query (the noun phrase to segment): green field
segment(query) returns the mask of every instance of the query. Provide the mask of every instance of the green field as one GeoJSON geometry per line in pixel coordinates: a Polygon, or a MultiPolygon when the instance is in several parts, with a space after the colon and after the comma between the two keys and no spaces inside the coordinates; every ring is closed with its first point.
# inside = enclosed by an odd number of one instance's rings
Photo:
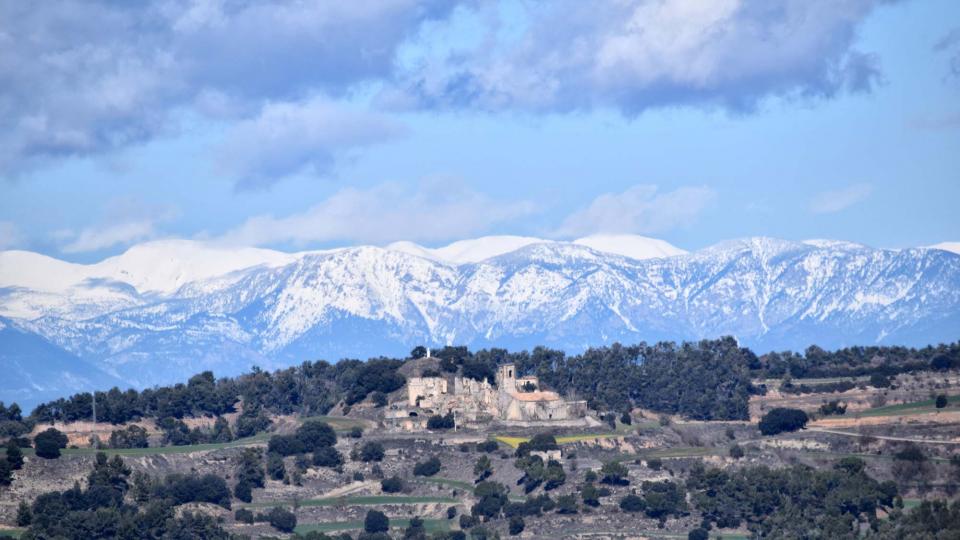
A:
{"type": "Polygon", "coordinates": [[[434,477],[416,477],[412,481],[423,483],[435,484],[464,490],[472,493],[474,489],[474,483],[467,481],[462,481],[444,478],[434,477]]]}
{"type": "MultiPolygon", "coordinates": [[[[332,522],[298,525],[295,530],[296,533],[303,534],[314,531],[324,533],[363,529],[364,523],[360,520],[352,521],[332,522]]],[[[424,528],[429,532],[437,532],[450,530],[450,524],[448,520],[438,519],[424,519],[424,528]]],[[[409,519],[398,519],[390,518],[390,524],[392,528],[406,528],[409,524],[409,519]]]]}
{"type": "Polygon", "coordinates": [[[16,528],[12,528],[8,529],[0,529],[0,538],[19,538],[26,529],[16,528]]]}
{"type": "MultiPolygon", "coordinates": [[[[566,444],[588,440],[604,438],[615,438],[623,435],[620,433],[589,433],[587,434],[580,434],[557,436],[556,440],[558,444],[566,444]]],[[[504,436],[494,436],[494,439],[507,445],[513,448],[517,448],[519,444],[530,440],[530,437],[504,436]]]]}
{"type": "Polygon", "coordinates": [[[638,459],[649,459],[653,458],[664,459],[678,458],[701,457],[716,455],[727,455],[728,450],[723,448],[699,447],[677,447],[673,448],[652,449],[633,454],[625,454],[615,458],[614,461],[620,462],[638,459]]]}
{"type": "MultiPolygon", "coordinates": [[[[870,417],[917,414],[931,413],[944,410],[935,408],[935,399],[930,399],[926,400],[874,408],[859,412],[854,414],[861,417],[870,417]]],[[[947,408],[952,409],[960,406],[960,396],[948,396],[948,403],[947,408]]]]}
{"type": "MultiPolygon", "coordinates": [[[[364,496],[350,496],[298,500],[299,506],[351,506],[384,505],[426,504],[433,503],[455,504],[461,501],[450,497],[428,496],[404,496],[382,495],[368,495],[364,496]]],[[[242,506],[257,508],[281,506],[294,506],[294,500],[267,502],[247,504],[242,506]]]]}

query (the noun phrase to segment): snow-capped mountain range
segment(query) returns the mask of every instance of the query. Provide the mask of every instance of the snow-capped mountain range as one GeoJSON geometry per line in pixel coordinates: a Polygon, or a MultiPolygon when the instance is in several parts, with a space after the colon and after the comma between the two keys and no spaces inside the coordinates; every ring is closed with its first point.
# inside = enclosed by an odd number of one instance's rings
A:
{"type": "Polygon", "coordinates": [[[543,344],[572,351],[613,342],[684,340],[730,335],[759,350],[801,349],[813,343],[828,348],[854,344],[923,344],[960,339],[960,249],[953,245],[897,250],[876,249],[848,242],[821,240],[797,242],[765,238],[734,239],[690,254],[658,239],[622,235],[589,237],[568,243],[507,236],[472,239],[432,250],[409,242],[295,253],[250,248],[236,249],[183,240],[149,242],[96,264],[80,265],[25,251],[0,251],[0,360],[9,369],[6,383],[0,384],[0,399],[30,402],[109,381],[141,386],[178,381],[207,368],[222,376],[244,371],[255,365],[274,367],[310,359],[401,355],[417,344],[457,344],[519,348],[543,344]],[[50,378],[50,365],[67,366],[73,361],[78,372],[50,378]]]}

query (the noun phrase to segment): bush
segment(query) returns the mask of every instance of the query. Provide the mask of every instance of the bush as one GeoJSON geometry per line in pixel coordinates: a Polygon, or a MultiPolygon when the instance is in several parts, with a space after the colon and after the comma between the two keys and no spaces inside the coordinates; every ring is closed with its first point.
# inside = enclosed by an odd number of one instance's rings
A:
{"type": "Polygon", "coordinates": [[[453,413],[451,412],[443,416],[437,415],[430,416],[428,419],[427,426],[428,429],[451,429],[455,427],[455,421],[453,413]]]}
{"type": "Polygon", "coordinates": [[[112,431],[109,440],[109,444],[111,448],[125,449],[134,448],[147,448],[149,445],[147,431],[141,427],[136,425],[132,425],[124,429],[112,431]]]}
{"type": "Polygon", "coordinates": [[[352,427],[349,433],[349,437],[357,439],[362,437],[363,433],[363,429],[362,428],[358,426],[353,426],[355,427],[352,427]]]}
{"type": "Polygon", "coordinates": [[[455,506],[451,506],[447,508],[446,516],[447,514],[447,519],[453,519],[457,514],[457,509],[455,506]]]}
{"type": "Polygon", "coordinates": [[[274,507],[267,515],[269,524],[281,532],[291,533],[295,528],[297,523],[297,519],[294,513],[283,508],[279,507],[274,507]]]}
{"type": "Polygon", "coordinates": [[[440,459],[434,456],[424,462],[415,464],[413,471],[414,475],[428,477],[437,474],[440,470],[442,465],[440,459]]]}
{"type": "Polygon", "coordinates": [[[659,471],[662,467],[663,463],[661,459],[657,458],[651,458],[646,461],[646,466],[650,469],[655,471],[659,471]]]}
{"type": "Polygon", "coordinates": [[[360,448],[359,455],[360,460],[364,462],[378,462],[383,460],[385,454],[383,446],[376,442],[367,442],[360,448]]]}
{"type": "Polygon", "coordinates": [[[268,476],[274,480],[283,480],[286,473],[283,457],[276,453],[270,452],[267,456],[267,463],[266,467],[268,476]]]}
{"type": "Polygon", "coordinates": [[[876,388],[886,388],[890,387],[892,383],[890,377],[884,374],[880,373],[875,373],[870,376],[869,383],[870,385],[876,388]]]}
{"type": "Polygon", "coordinates": [[[731,458],[738,459],[744,457],[745,453],[742,447],[738,445],[734,445],[729,449],[729,454],[731,458]]]}
{"type": "Polygon", "coordinates": [[[574,495],[565,495],[557,498],[556,505],[556,511],[560,514],[576,514],[578,511],[578,507],[576,499],[574,495]]]}
{"type": "Polygon", "coordinates": [[[268,442],[268,452],[277,454],[281,456],[287,456],[304,453],[306,452],[306,447],[296,435],[273,435],[268,442]]]}
{"type": "Polygon", "coordinates": [[[518,535],[523,532],[525,527],[525,523],[522,517],[518,516],[512,516],[509,521],[509,535],[518,535]]]}
{"type": "Polygon", "coordinates": [[[466,530],[472,528],[478,523],[478,519],[472,515],[462,514],[459,519],[459,525],[462,530],[466,530]]]}
{"type": "Polygon", "coordinates": [[[314,466],[321,467],[335,468],[339,466],[343,463],[343,457],[340,452],[333,447],[322,447],[315,450],[313,454],[312,462],[314,466]]]}
{"type": "Polygon", "coordinates": [[[601,469],[602,483],[614,485],[625,485],[629,484],[628,475],[628,471],[626,467],[620,463],[613,461],[604,464],[601,469]]]}
{"type": "Polygon", "coordinates": [[[946,407],[948,403],[948,399],[946,395],[941,394],[936,396],[935,401],[935,406],[938,410],[946,407]]]}
{"type": "Polygon", "coordinates": [[[23,465],[24,461],[22,451],[19,445],[15,439],[10,439],[6,446],[6,460],[9,464],[11,470],[19,470],[23,465]]]}
{"type": "Polygon", "coordinates": [[[494,440],[488,440],[477,444],[477,450],[482,452],[489,453],[496,452],[499,447],[498,443],[494,440]]]}
{"type": "Polygon", "coordinates": [[[323,447],[335,446],[337,439],[336,434],[333,428],[326,423],[321,421],[307,421],[297,429],[296,434],[297,439],[302,443],[308,452],[323,447]]]}
{"type": "Polygon", "coordinates": [[[692,529],[688,534],[688,540],[709,540],[709,535],[708,531],[702,528],[692,529]]]}
{"type": "Polygon", "coordinates": [[[253,524],[255,520],[254,519],[254,514],[248,509],[244,508],[240,508],[235,511],[234,516],[235,520],[242,523],[249,524],[253,524]]]}
{"type": "Polygon", "coordinates": [[[804,427],[808,421],[808,417],[804,411],[796,409],[784,408],[774,408],[763,416],[758,424],[761,434],[766,435],[774,435],[783,432],[791,432],[796,431],[804,427]]]}
{"type": "Polygon", "coordinates": [[[365,516],[364,527],[365,532],[370,533],[375,533],[386,532],[389,530],[390,522],[388,517],[382,512],[375,510],[369,510],[365,516]]]}
{"type": "Polygon", "coordinates": [[[630,494],[621,499],[619,507],[624,511],[633,513],[644,511],[646,506],[644,499],[636,495],[630,494]]]}
{"type": "Polygon", "coordinates": [[[39,434],[34,438],[35,454],[39,457],[46,459],[55,459],[61,456],[60,450],[66,447],[69,439],[61,432],[53,428],[49,428],[39,434]]]}
{"type": "Polygon", "coordinates": [[[395,476],[385,479],[381,481],[381,488],[383,492],[388,493],[397,493],[402,491],[404,487],[403,481],[400,477],[395,475],[395,476]]]}

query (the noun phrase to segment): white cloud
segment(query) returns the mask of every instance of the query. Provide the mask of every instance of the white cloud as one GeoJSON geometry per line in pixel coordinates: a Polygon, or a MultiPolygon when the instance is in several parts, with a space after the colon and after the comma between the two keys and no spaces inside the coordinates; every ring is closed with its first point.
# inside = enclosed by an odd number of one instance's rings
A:
{"type": "Polygon", "coordinates": [[[154,237],[156,232],[153,220],[141,220],[96,227],[87,227],[75,234],[67,232],[73,238],[60,249],[65,253],[80,253],[100,250],[119,245],[127,245],[154,237]]]}
{"type": "Polygon", "coordinates": [[[536,208],[529,202],[498,202],[482,194],[457,186],[452,182],[435,182],[413,191],[394,183],[386,183],[366,189],[345,188],[303,212],[283,217],[264,215],[253,217],[216,240],[222,243],[247,246],[286,243],[297,245],[326,242],[363,243],[381,244],[395,240],[434,241],[465,238],[485,232],[495,225],[533,213],[536,208]]]}
{"type": "Polygon", "coordinates": [[[22,242],[22,236],[18,227],[15,223],[8,221],[0,221],[0,250],[13,248],[22,242]]]}
{"type": "Polygon", "coordinates": [[[598,196],[587,207],[568,216],[554,234],[561,237],[573,237],[604,233],[622,233],[655,234],[692,224],[699,215],[716,198],[716,193],[706,186],[690,187],[682,187],[672,191],[659,193],[656,185],[636,185],[621,193],[609,193],[598,196]]]}
{"type": "Polygon", "coordinates": [[[811,200],[809,207],[811,212],[820,214],[829,213],[835,213],[850,207],[866,199],[872,193],[873,188],[870,184],[860,183],[836,190],[825,191],[818,194],[811,200]]]}
{"type": "Polygon", "coordinates": [[[322,175],[329,172],[336,159],[349,151],[384,141],[399,135],[404,130],[399,124],[379,115],[346,107],[319,97],[299,102],[268,103],[255,118],[239,122],[231,128],[217,153],[217,167],[236,178],[238,189],[265,187],[285,177],[307,169],[312,173],[322,175]]]}
{"type": "Polygon", "coordinates": [[[762,98],[772,95],[831,96],[842,90],[869,90],[877,76],[876,58],[854,48],[855,30],[882,0],[592,0],[556,0],[522,4],[522,24],[503,24],[503,33],[491,27],[489,36],[470,51],[447,51],[440,47],[423,46],[424,55],[406,74],[407,92],[390,96],[398,103],[414,101],[426,106],[456,107],[471,106],[486,109],[566,110],[611,107],[632,115],[651,107],[692,104],[715,105],[748,111],[762,98]]]}

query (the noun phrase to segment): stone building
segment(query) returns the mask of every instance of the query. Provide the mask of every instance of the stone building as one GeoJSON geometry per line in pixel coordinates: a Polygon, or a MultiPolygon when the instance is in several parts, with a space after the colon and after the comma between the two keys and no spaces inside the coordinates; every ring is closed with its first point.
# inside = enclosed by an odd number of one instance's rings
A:
{"type": "Polygon", "coordinates": [[[573,420],[587,416],[586,401],[565,401],[556,392],[541,390],[538,377],[532,376],[517,377],[515,364],[505,364],[498,367],[494,386],[487,381],[478,381],[463,377],[410,377],[407,384],[408,416],[418,417],[424,414],[446,414],[453,411],[463,421],[487,421],[496,420],[521,422],[573,420]]]}

